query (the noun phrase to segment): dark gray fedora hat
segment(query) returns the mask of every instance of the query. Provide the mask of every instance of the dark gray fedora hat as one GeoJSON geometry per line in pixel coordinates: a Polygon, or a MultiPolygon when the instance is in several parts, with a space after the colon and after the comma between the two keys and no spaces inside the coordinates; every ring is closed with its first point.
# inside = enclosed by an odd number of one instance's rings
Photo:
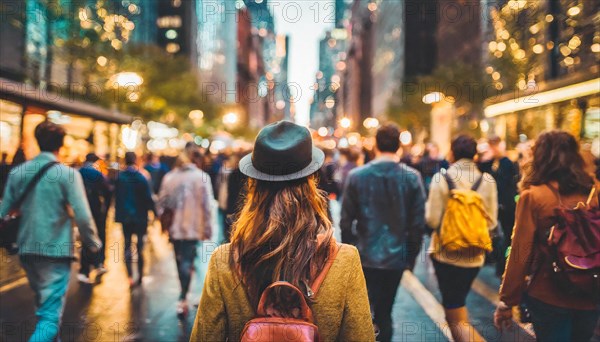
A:
{"type": "Polygon", "coordinates": [[[268,125],[260,131],[255,141],[253,153],[245,156],[239,163],[240,172],[249,177],[260,180],[278,182],[300,179],[308,176],[319,170],[324,162],[324,153],[313,145],[312,136],[307,128],[288,121],[280,121],[268,125]]]}

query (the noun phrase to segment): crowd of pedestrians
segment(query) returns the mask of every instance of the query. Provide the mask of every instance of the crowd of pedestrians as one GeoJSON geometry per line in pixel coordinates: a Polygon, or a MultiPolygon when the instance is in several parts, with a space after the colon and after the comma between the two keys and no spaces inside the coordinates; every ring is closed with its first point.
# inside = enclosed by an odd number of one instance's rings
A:
{"type": "Polygon", "coordinates": [[[38,322],[31,341],[53,341],[59,330],[72,263],[79,256],[78,280],[85,285],[100,282],[107,269],[104,263],[108,212],[114,204],[114,219],[122,228],[126,269],[131,290],[143,285],[145,239],[150,221],[156,217],[173,247],[180,285],[177,315],[187,317],[190,305],[188,299],[199,242],[214,239],[214,232],[221,228],[222,244],[210,258],[191,340],[208,341],[241,340],[260,330],[274,339],[293,330],[319,334],[323,340],[391,341],[393,334],[392,309],[404,271],[413,269],[425,248],[441,293],[446,322],[454,341],[483,341],[471,323],[465,303],[473,282],[484,264],[493,262],[502,281],[494,323],[501,330],[512,322],[514,306],[527,307],[538,340],[590,340],[598,320],[598,297],[563,287],[554,279],[557,267],[547,233],[557,223],[557,209],[598,208],[597,182],[573,135],[560,131],[548,132],[520,151],[519,161],[508,159],[505,141],[493,136],[482,142],[464,134],[454,138],[446,157],[434,143],[426,144],[421,155],[412,155],[400,144],[400,129],[394,124],[384,124],[377,130],[373,152],[351,147],[337,151],[316,148],[309,129],[284,121],[265,126],[257,137],[252,151],[226,151],[213,156],[191,143],[174,159],[126,152],[119,170],[110,170],[100,156],[90,153],[76,170],[57,161],[66,132],[58,125],[44,121],[34,131],[41,153],[22,165],[17,158],[10,166],[4,154],[1,162],[3,198],[0,208],[1,218],[17,210],[22,213],[17,240],[19,258],[35,296],[38,322]],[[341,203],[341,242],[334,239],[331,200],[341,203]],[[77,250],[71,222],[78,227],[82,250],[77,250]]]}

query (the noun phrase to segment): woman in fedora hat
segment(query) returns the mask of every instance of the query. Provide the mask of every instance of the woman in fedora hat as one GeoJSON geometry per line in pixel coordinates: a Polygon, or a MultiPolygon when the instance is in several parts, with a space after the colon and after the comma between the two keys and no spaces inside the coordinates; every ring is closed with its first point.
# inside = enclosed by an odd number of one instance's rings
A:
{"type": "Polygon", "coordinates": [[[262,292],[272,283],[283,280],[301,290],[311,309],[322,340],[326,341],[341,340],[374,341],[374,334],[365,281],[358,252],[353,246],[336,244],[333,237],[332,225],[327,215],[326,200],[317,189],[317,180],[315,174],[323,164],[324,153],[313,146],[311,135],[307,128],[285,121],[281,121],[266,126],[256,138],[253,153],[243,158],[239,164],[241,172],[249,177],[247,197],[239,216],[233,224],[231,242],[218,248],[211,257],[192,335],[191,341],[239,341],[246,322],[256,317],[257,306],[262,292]],[[323,279],[317,291],[312,291],[310,284],[315,284],[316,277],[323,279]],[[328,273],[320,272],[324,267],[328,267],[328,273]]]}

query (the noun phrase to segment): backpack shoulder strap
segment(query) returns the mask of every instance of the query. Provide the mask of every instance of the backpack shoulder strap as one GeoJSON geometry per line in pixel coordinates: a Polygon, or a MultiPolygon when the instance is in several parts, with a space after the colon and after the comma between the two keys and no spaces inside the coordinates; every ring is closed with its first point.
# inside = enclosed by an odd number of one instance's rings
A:
{"type": "Polygon", "coordinates": [[[483,172],[473,185],[471,189],[473,191],[477,191],[481,185],[481,184],[483,180],[484,174],[483,172]]]}
{"type": "Polygon", "coordinates": [[[342,245],[338,243],[332,239],[332,244],[331,242],[329,256],[323,268],[316,278],[313,281],[310,287],[307,287],[307,293],[309,298],[313,298],[318,292],[328,272],[335,260],[338,253],[342,246],[342,245]]]}
{"type": "Polygon", "coordinates": [[[452,179],[448,174],[447,170],[440,171],[440,172],[446,181],[448,185],[449,191],[456,189],[456,185],[452,179]]]}
{"type": "MultiPolygon", "coordinates": [[[[589,208],[590,205],[592,200],[593,199],[595,194],[597,190],[595,185],[594,185],[591,190],[587,200],[586,202],[586,206],[589,208]]],[[[600,205],[600,193],[598,199],[600,205]]]]}
{"type": "Polygon", "coordinates": [[[48,163],[41,168],[34,176],[32,180],[28,183],[24,191],[18,199],[13,205],[11,211],[18,211],[25,200],[29,194],[35,187],[39,182],[45,173],[52,167],[60,163],[54,161],[48,163]]]}

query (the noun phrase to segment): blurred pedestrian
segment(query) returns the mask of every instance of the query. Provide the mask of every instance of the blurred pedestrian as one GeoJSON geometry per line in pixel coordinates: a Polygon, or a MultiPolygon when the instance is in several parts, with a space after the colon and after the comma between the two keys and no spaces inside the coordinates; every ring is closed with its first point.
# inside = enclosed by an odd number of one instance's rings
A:
{"type": "Polygon", "coordinates": [[[340,176],[340,198],[343,194],[343,190],[346,185],[349,173],[353,170],[358,167],[358,163],[360,158],[361,151],[355,148],[351,148],[341,152],[341,156],[345,159],[341,166],[339,170],[340,176]]]}
{"type": "Polygon", "coordinates": [[[79,281],[85,283],[91,283],[90,276],[90,268],[93,266],[96,270],[96,282],[99,282],[101,278],[107,271],[104,264],[105,258],[106,232],[106,220],[111,198],[111,186],[108,180],[102,173],[97,165],[99,165],[100,158],[95,153],[89,153],[83,166],[79,171],[83,179],[86,193],[94,221],[96,225],[99,237],[102,243],[102,247],[96,254],[90,254],[86,249],[82,249],[80,268],[78,276],[79,281]]]}
{"type": "MultiPolygon", "coordinates": [[[[191,341],[212,341],[239,340],[245,324],[255,317],[260,296],[266,288],[276,281],[285,281],[300,290],[308,302],[322,341],[375,341],[369,310],[367,293],[358,253],[354,247],[337,244],[333,238],[332,226],[326,214],[325,199],[317,189],[316,173],[324,161],[323,153],[312,145],[312,139],[308,129],[289,122],[281,121],[265,127],[257,137],[253,154],[245,157],[240,163],[240,171],[250,177],[247,200],[233,228],[232,242],[219,247],[213,254],[210,260],[191,341]],[[314,286],[318,275],[323,275],[322,287],[314,286]],[[318,272],[325,267],[330,271],[326,274],[318,272]],[[315,292],[318,300],[314,300],[315,292]]],[[[297,317],[299,310],[286,296],[291,292],[281,291],[274,294],[275,302],[282,304],[269,312],[276,316],[297,317]]]]}
{"type": "Polygon", "coordinates": [[[419,162],[416,168],[420,172],[423,179],[426,195],[428,195],[430,186],[434,175],[442,169],[448,169],[449,165],[448,161],[441,157],[440,154],[438,145],[434,143],[429,143],[426,147],[423,156],[419,162]]]}
{"type": "Polygon", "coordinates": [[[224,177],[226,174],[226,178],[219,181],[219,194],[218,196],[219,210],[222,216],[223,228],[223,237],[224,241],[229,242],[231,233],[231,226],[236,215],[240,208],[246,192],[245,187],[247,179],[241,172],[238,165],[240,160],[243,155],[240,153],[235,153],[229,157],[219,176],[224,177]]]}
{"type": "Polygon", "coordinates": [[[2,198],[11,168],[11,165],[7,162],[8,155],[6,152],[2,152],[2,155],[0,165],[0,198],[2,198]]]}
{"type": "Polygon", "coordinates": [[[160,189],[163,178],[169,170],[161,161],[159,155],[152,153],[148,153],[146,156],[146,162],[144,166],[144,170],[147,171],[150,176],[151,181],[151,185],[153,193],[158,194],[160,189]]]}
{"type": "MultiPolygon", "coordinates": [[[[462,135],[452,140],[450,160],[454,162],[447,171],[443,170],[434,176],[431,186],[426,208],[426,218],[428,226],[434,229],[431,241],[430,253],[442,298],[446,320],[455,341],[483,341],[481,337],[470,323],[467,309],[465,303],[473,282],[484,262],[486,249],[491,250],[491,246],[462,245],[462,235],[454,233],[460,228],[460,232],[474,235],[483,230],[488,241],[490,239],[489,232],[496,228],[497,206],[497,190],[495,182],[491,176],[482,174],[478,169],[473,159],[477,153],[477,142],[470,136],[462,135]],[[469,217],[466,226],[454,227],[452,223],[466,223],[461,221],[444,220],[445,215],[453,214],[460,215],[465,212],[452,213],[449,207],[451,199],[460,200],[461,196],[471,196],[467,203],[477,203],[476,207],[485,211],[474,212],[483,220],[475,220],[472,212],[468,212],[469,217]],[[444,245],[443,235],[457,238],[444,245]],[[449,248],[455,246],[464,248],[449,248]],[[482,223],[484,226],[475,226],[482,223]],[[464,193],[471,191],[476,193],[464,193]]],[[[458,206],[453,206],[453,210],[465,209],[458,206]]],[[[463,236],[472,241],[473,236],[463,236]]]]}
{"type": "Polygon", "coordinates": [[[173,245],[181,289],[177,309],[177,314],[183,317],[187,316],[189,309],[187,302],[187,296],[193,274],[198,242],[211,239],[213,229],[213,192],[209,176],[201,170],[192,162],[193,150],[185,150],[179,156],[174,169],[164,176],[157,205],[157,210],[160,215],[169,210],[172,218],[170,227],[162,227],[168,231],[170,241],[173,245]]]}
{"type": "Polygon", "coordinates": [[[319,182],[318,187],[326,193],[329,198],[333,198],[335,199],[339,197],[340,187],[338,181],[336,181],[335,176],[338,166],[334,158],[335,153],[334,150],[328,149],[324,149],[323,151],[325,155],[325,160],[324,164],[319,171],[319,182]]]}
{"type": "Polygon", "coordinates": [[[11,167],[14,168],[26,162],[27,161],[26,158],[24,150],[25,149],[21,146],[20,146],[15,153],[13,157],[11,167]]]}
{"type": "Polygon", "coordinates": [[[493,136],[488,139],[489,153],[486,160],[479,163],[479,168],[482,172],[490,174],[496,182],[498,194],[498,221],[503,237],[496,255],[496,273],[500,278],[504,271],[506,249],[510,246],[515,217],[516,204],[515,199],[517,195],[517,184],[519,180],[519,171],[517,165],[505,155],[505,143],[497,136],[493,136]]]}
{"type": "Polygon", "coordinates": [[[49,121],[44,121],[35,128],[34,134],[41,151],[34,159],[19,166],[9,178],[4,198],[0,208],[0,216],[5,217],[22,196],[25,196],[20,206],[21,217],[18,230],[17,244],[21,263],[33,291],[38,321],[30,341],[53,341],[57,339],[62,318],[71,271],[71,264],[75,257],[74,252],[75,245],[70,208],[74,214],[73,219],[79,231],[84,248],[88,248],[93,252],[97,252],[101,245],[87,200],[81,175],[74,170],[58,162],[58,153],[63,144],[65,133],[63,128],[49,121]],[[25,193],[28,184],[35,184],[33,188],[25,193]],[[38,183],[31,183],[36,178],[38,183]]]}
{"type": "Polygon", "coordinates": [[[115,187],[115,221],[122,224],[124,239],[124,245],[125,261],[129,279],[129,284],[131,288],[142,284],[144,265],[143,249],[145,236],[147,232],[148,220],[148,211],[155,211],[154,202],[152,196],[152,191],[148,181],[138,170],[136,165],[137,161],[137,155],[133,152],[127,152],[125,155],[125,162],[126,166],[125,170],[119,172],[115,187]],[[137,257],[138,280],[134,280],[134,275],[132,266],[134,255],[138,256],[137,257]],[[137,240],[136,245],[137,249],[132,249],[132,238],[134,234],[137,240]]]}
{"type": "Polygon", "coordinates": [[[349,174],[342,202],[342,211],[340,225],[343,242],[356,245],[359,251],[366,280],[374,322],[380,330],[378,341],[390,341],[393,334],[391,312],[403,272],[413,267],[421,246],[425,226],[424,215],[425,196],[421,178],[417,171],[398,161],[398,156],[400,129],[395,124],[386,124],[379,128],[376,135],[376,158],[364,166],[354,170],[349,174]],[[352,227],[356,221],[356,230],[352,227]]]}
{"type": "Polygon", "coordinates": [[[521,194],[517,204],[514,236],[500,291],[500,300],[494,316],[495,326],[501,329],[510,325],[512,318],[512,307],[518,305],[523,301],[527,303],[536,337],[540,341],[589,341],[594,332],[594,328],[599,317],[598,303],[591,296],[577,292],[574,286],[562,287],[556,276],[557,265],[553,260],[552,252],[545,241],[551,236],[551,227],[557,223],[557,213],[559,208],[570,209],[590,199],[590,207],[598,207],[598,196],[588,197],[591,189],[596,186],[593,177],[586,172],[583,158],[580,153],[579,145],[573,136],[564,131],[554,131],[540,134],[534,147],[532,164],[521,183],[521,194]]]}

